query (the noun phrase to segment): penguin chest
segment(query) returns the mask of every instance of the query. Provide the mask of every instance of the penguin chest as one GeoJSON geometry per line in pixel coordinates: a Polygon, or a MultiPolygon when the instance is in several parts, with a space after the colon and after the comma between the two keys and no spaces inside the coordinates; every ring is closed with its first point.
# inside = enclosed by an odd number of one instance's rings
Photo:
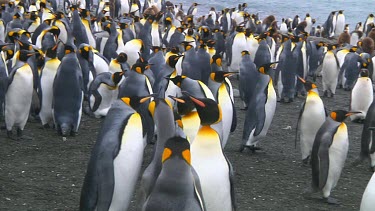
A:
{"type": "Polygon", "coordinates": [[[155,46],[161,46],[161,43],[159,30],[158,25],[157,23],[153,23],[152,26],[151,32],[152,40],[152,45],[155,46]]]}
{"type": "Polygon", "coordinates": [[[141,167],[143,159],[143,151],[146,144],[143,138],[143,133],[141,117],[138,113],[135,113],[130,116],[122,134],[121,139],[121,144],[119,152],[113,162],[114,168],[114,190],[111,205],[109,210],[127,210],[127,206],[128,206],[133,195],[134,190],[141,167]]]}
{"type": "MultiPolygon", "coordinates": [[[[101,102],[96,111],[95,109],[94,115],[97,117],[106,116],[111,106],[113,101],[117,98],[118,92],[117,86],[115,89],[107,85],[102,83],[98,88],[98,91],[101,97],[102,97],[101,102]]],[[[95,103],[95,97],[91,95],[90,98],[90,107],[93,108],[95,103]]]]}
{"type": "Polygon", "coordinates": [[[10,115],[15,115],[14,117],[22,120],[28,116],[32,98],[33,88],[33,75],[30,66],[26,64],[15,71],[14,76],[12,82],[9,86],[5,98],[5,116],[10,115]]]}
{"type": "Polygon", "coordinates": [[[233,116],[233,106],[231,98],[226,87],[224,83],[223,82],[218,91],[218,104],[220,105],[222,112],[222,123],[223,129],[222,127],[223,137],[223,141],[222,145],[223,147],[225,146],[229,136],[232,124],[233,116]]]}
{"type": "Polygon", "coordinates": [[[267,88],[268,90],[267,98],[265,106],[265,115],[266,117],[263,129],[262,130],[261,134],[265,136],[272,121],[276,108],[276,94],[275,89],[274,89],[272,80],[270,80],[270,81],[267,88]]]}
{"type": "Polygon", "coordinates": [[[329,188],[328,189],[335,187],[338,181],[341,174],[341,172],[344,166],[348,151],[349,143],[348,137],[347,128],[345,123],[341,123],[333,137],[333,140],[331,145],[329,149],[329,168],[327,181],[325,186],[323,189],[329,188]]]}
{"type": "MultiPolygon", "coordinates": [[[[97,74],[104,73],[102,72],[107,72],[109,71],[109,67],[106,61],[104,61],[101,57],[94,53],[94,56],[93,61],[96,73],[97,74]]],[[[121,68],[120,69],[121,71],[121,68]]]]}
{"type": "Polygon", "coordinates": [[[323,83],[327,84],[331,84],[334,83],[336,87],[339,71],[339,67],[338,67],[334,53],[330,51],[329,50],[326,54],[326,55],[324,58],[322,69],[322,79],[323,83]]]}
{"type": "Polygon", "coordinates": [[[373,100],[373,89],[371,81],[368,77],[360,77],[355,84],[352,91],[351,96],[351,102],[350,106],[351,110],[356,111],[360,111],[363,113],[351,115],[350,118],[353,120],[358,118],[363,119],[364,119],[367,113],[367,111],[373,100]]]}
{"type": "Polygon", "coordinates": [[[109,71],[112,73],[118,72],[122,72],[121,65],[117,62],[116,62],[113,60],[112,60],[109,67],[109,71]]]}
{"type": "Polygon", "coordinates": [[[183,130],[191,144],[192,144],[198,132],[200,125],[200,119],[198,113],[195,111],[194,111],[182,117],[183,130]]]}
{"type": "Polygon", "coordinates": [[[228,164],[223,154],[221,147],[219,135],[213,129],[208,126],[202,126],[197,135],[191,147],[192,165],[196,171],[200,179],[203,195],[206,205],[207,210],[232,210],[231,203],[229,172],[228,164]]]}
{"type": "Polygon", "coordinates": [[[248,47],[246,37],[244,33],[238,33],[235,37],[233,41],[232,47],[232,51],[231,66],[230,66],[232,70],[230,71],[238,71],[240,67],[239,68],[242,58],[241,52],[245,50],[249,50],[248,47]]]}
{"type": "Polygon", "coordinates": [[[51,61],[51,60],[46,63],[46,64],[42,71],[41,81],[40,82],[42,93],[42,106],[41,111],[43,114],[45,110],[52,114],[52,105],[53,91],[52,93],[53,88],[53,84],[57,69],[60,62],[59,60],[51,61]]]}
{"type": "Polygon", "coordinates": [[[372,210],[375,206],[375,199],[374,201],[375,195],[375,173],[374,173],[371,178],[366,188],[362,197],[362,199],[360,207],[360,211],[367,211],[372,210]]]}

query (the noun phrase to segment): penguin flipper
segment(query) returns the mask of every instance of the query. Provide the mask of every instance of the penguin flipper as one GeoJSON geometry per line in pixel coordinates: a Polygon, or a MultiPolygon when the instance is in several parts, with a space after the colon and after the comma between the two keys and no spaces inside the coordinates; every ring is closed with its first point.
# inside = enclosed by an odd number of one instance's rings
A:
{"type": "Polygon", "coordinates": [[[268,91],[268,86],[264,89],[265,93],[258,96],[259,97],[257,101],[256,110],[257,121],[256,126],[254,133],[254,136],[257,136],[262,132],[264,125],[266,117],[265,105],[267,101],[268,91]]]}
{"type": "Polygon", "coordinates": [[[193,176],[194,182],[195,195],[201,206],[202,210],[203,211],[205,211],[206,210],[205,203],[203,196],[202,188],[201,187],[200,180],[198,175],[192,165],[191,167],[191,171],[193,176]]]}
{"type": "Polygon", "coordinates": [[[230,132],[234,132],[236,130],[237,124],[237,114],[234,103],[231,99],[232,106],[233,108],[233,112],[232,121],[231,128],[230,132]]]}
{"type": "Polygon", "coordinates": [[[93,107],[91,109],[92,112],[95,112],[99,107],[102,101],[102,97],[98,91],[99,90],[93,90],[91,94],[94,96],[95,100],[93,107]]]}
{"type": "Polygon", "coordinates": [[[305,108],[305,103],[304,101],[301,107],[301,109],[299,113],[297,124],[296,128],[295,143],[295,149],[297,145],[298,140],[299,142],[300,130],[300,123],[303,112],[305,108]]]}
{"type": "Polygon", "coordinates": [[[237,210],[237,204],[235,194],[236,193],[234,187],[234,179],[235,181],[234,171],[230,161],[229,160],[225,154],[223,153],[224,156],[228,164],[229,172],[230,188],[231,195],[232,209],[233,211],[237,210]]]}
{"type": "Polygon", "coordinates": [[[325,185],[328,178],[329,166],[329,146],[332,141],[332,140],[328,142],[323,140],[321,140],[321,143],[319,147],[318,154],[319,160],[318,158],[319,166],[319,188],[322,189],[325,185]]]}
{"type": "Polygon", "coordinates": [[[15,74],[17,69],[15,67],[10,73],[8,77],[7,83],[8,81],[6,88],[6,92],[9,86],[10,86],[13,81],[14,77],[15,74]]]}

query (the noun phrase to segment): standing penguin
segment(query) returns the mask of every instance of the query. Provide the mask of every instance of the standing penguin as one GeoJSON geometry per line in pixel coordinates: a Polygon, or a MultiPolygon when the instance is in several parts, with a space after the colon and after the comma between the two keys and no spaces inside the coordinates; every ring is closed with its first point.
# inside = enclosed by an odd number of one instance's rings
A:
{"type": "Polygon", "coordinates": [[[362,160],[369,159],[370,161],[370,167],[374,172],[375,170],[375,145],[373,142],[374,138],[375,120],[375,105],[374,100],[368,109],[365,120],[364,121],[361,139],[361,149],[359,159],[359,161],[364,161],[362,160]]]}
{"type": "Polygon", "coordinates": [[[220,136],[213,127],[213,124],[221,121],[221,110],[217,103],[213,100],[205,98],[196,98],[189,95],[189,96],[194,103],[201,121],[201,127],[191,146],[192,165],[196,171],[200,179],[204,199],[207,210],[215,210],[230,211],[236,209],[235,196],[233,180],[233,170],[229,161],[226,157],[222,150],[220,136]],[[222,187],[219,189],[216,187],[222,187]]]}
{"type": "Polygon", "coordinates": [[[144,138],[145,131],[143,127],[141,115],[134,110],[141,102],[146,101],[150,97],[142,98],[137,97],[129,98],[126,97],[115,101],[108,113],[104,121],[95,144],[93,148],[82,188],[80,202],[80,210],[127,210],[134,192],[137,179],[140,172],[143,159],[143,153],[146,142],[144,138]]]}
{"type": "Polygon", "coordinates": [[[65,46],[65,51],[66,55],[64,56],[58,69],[54,80],[53,87],[53,102],[52,107],[54,120],[56,128],[58,133],[62,135],[65,141],[67,135],[74,135],[78,130],[81,118],[82,111],[83,91],[83,80],[82,73],[77,56],[75,52],[76,48],[72,42],[68,42],[65,46]]]}
{"type": "Polygon", "coordinates": [[[239,89],[241,100],[243,101],[244,109],[246,110],[250,101],[251,100],[254,93],[257,82],[258,79],[260,74],[252,60],[248,51],[243,51],[242,54],[242,61],[240,66],[239,79],[239,89]]]}
{"type": "Polygon", "coordinates": [[[237,123],[236,112],[233,99],[231,97],[232,86],[229,80],[226,80],[228,76],[236,73],[220,71],[221,72],[214,72],[210,74],[210,79],[208,82],[208,86],[212,92],[215,98],[222,110],[223,134],[223,138],[221,144],[223,149],[226,145],[230,134],[230,132],[234,132],[237,123]]]}
{"type": "Polygon", "coordinates": [[[20,50],[18,56],[19,63],[12,70],[8,78],[8,83],[5,96],[5,121],[7,132],[8,138],[12,138],[12,131],[13,127],[17,127],[17,134],[18,138],[22,138],[22,133],[25,126],[27,122],[29,115],[32,98],[33,88],[34,85],[33,80],[33,73],[31,68],[27,61],[34,53],[30,51],[20,50]]]}
{"type": "Polygon", "coordinates": [[[249,102],[249,105],[246,114],[242,139],[242,145],[240,149],[241,153],[246,147],[253,151],[261,149],[255,145],[259,142],[259,139],[265,137],[272,121],[273,117],[276,107],[276,94],[271,77],[269,75],[269,69],[276,63],[269,63],[263,65],[258,68],[258,70],[261,74],[260,75],[254,92],[252,98],[249,102]]]}
{"type": "Polygon", "coordinates": [[[355,110],[361,112],[359,114],[351,115],[350,117],[351,121],[354,121],[361,122],[365,119],[368,109],[373,101],[373,88],[371,80],[369,77],[369,71],[366,69],[362,69],[360,73],[360,77],[357,80],[352,90],[351,95],[350,110],[355,110]]]}
{"type": "Polygon", "coordinates": [[[373,174],[369,181],[363,194],[360,207],[360,211],[371,211],[375,206],[375,201],[373,200],[375,196],[375,173],[373,173],[373,174]]]}
{"type": "Polygon", "coordinates": [[[57,70],[61,62],[57,57],[57,43],[54,47],[47,49],[46,56],[46,60],[43,68],[41,72],[40,81],[40,88],[39,92],[41,103],[41,109],[39,115],[41,122],[44,127],[48,127],[50,123],[53,123],[52,103],[53,95],[52,90],[53,92],[53,84],[55,76],[56,76],[57,70]]]}
{"type": "Polygon", "coordinates": [[[147,211],[181,210],[187,211],[191,210],[200,211],[198,210],[204,211],[205,210],[204,200],[200,184],[199,178],[195,171],[191,165],[190,143],[185,139],[180,137],[172,137],[166,141],[161,160],[162,164],[162,168],[153,189],[142,210],[147,211]],[[159,203],[162,201],[167,201],[170,203],[159,203]]]}
{"type": "Polygon", "coordinates": [[[336,11],[332,11],[329,15],[326,21],[323,26],[324,30],[324,33],[325,37],[330,37],[334,35],[336,20],[335,20],[336,18],[335,13],[336,15],[336,11]]]}
{"type": "Polygon", "coordinates": [[[338,201],[330,196],[331,191],[336,185],[339,179],[344,166],[348,151],[349,143],[347,127],[344,122],[345,118],[357,112],[349,112],[341,110],[335,110],[330,113],[330,115],[317,132],[314,142],[311,156],[312,168],[312,188],[314,192],[321,191],[323,192],[323,197],[326,202],[332,204],[338,204],[338,201]]]}
{"type": "Polygon", "coordinates": [[[231,72],[235,72],[239,71],[240,67],[241,59],[241,52],[247,50],[248,50],[247,39],[244,32],[243,27],[239,26],[236,29],[237,33],[233,35],[233,38],[232,43],[228,43],[226,56],[230,59],[229,63],[230,65],[229,69],[231,72]]]}
{"type": "Polygon", "coordinates": [[[335,36],[338,36],[339,35],[344,31],[345,27],[345,15],[343,14],[343,10],[339,10],[338,15],[337,13],[336,23],[335,32],[335,36]]]}
{"type": "Polygon", "coordinates": [[[197,10],[198,10],[197,6],[200,5],[198,3],[194,2],[190,7],[187,12],[187,15],[193,15],[193,16],[197,14],[197,10]]]}
{"type": "Polygon", "coordinates": [[[300,142],[301,150],[303,164],[307,164],[310,157],[315,136],[317,132],[326,119],[326,113],[325,108],[323,102],[319,96],[318,90],[316,85],[310,81],[306,81],[299,77],[299,78],[304,84],[304,86],[307,92],[307,96],[305,101],[302,105],[298,120],[297,127],[296,139],[296,143],[299,138],[300,142]]]}
{"type": "Polygon", "coordinates": [[[338,61],[336,55],[336,54],[332,51],[336,49],[336,45],[328,45],[328,49],[324,56],[322,64],[322,80],[324,96],[329,97],[327,96],[333,97],[335,93],[337,84],[338,82],[338,78],[340,70],[339,62],[338,61]]]}

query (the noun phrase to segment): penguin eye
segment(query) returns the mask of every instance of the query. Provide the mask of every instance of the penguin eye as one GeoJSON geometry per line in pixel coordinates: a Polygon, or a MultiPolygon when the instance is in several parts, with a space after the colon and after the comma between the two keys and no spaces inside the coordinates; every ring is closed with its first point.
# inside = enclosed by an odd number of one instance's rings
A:
{"type": "MultiPolygon", "coordinates": [[[[191,165],[191,154],[189,149],[187,149],[182,152],[182,156],[186,162],[190,165],[191,165]]],[[[163,154],[164,156],[164,153],[163,154]]]]}
{"type": "Polygon", "coordinates": [[[168,159],[170,158],[172,154],[172,150],[168,148],[165,148],[162,155],[162,163],[163,163],[168,159]]]}

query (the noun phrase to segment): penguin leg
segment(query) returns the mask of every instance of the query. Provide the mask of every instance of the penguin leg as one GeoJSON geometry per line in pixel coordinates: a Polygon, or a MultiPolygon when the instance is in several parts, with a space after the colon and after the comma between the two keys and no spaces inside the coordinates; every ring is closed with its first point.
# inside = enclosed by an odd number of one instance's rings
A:
{"type": "MultiPolygon", "coordinates": [[[[307,157],[306,158],[302,160],[302,166],[307,167],[311,166],[309,164],[309,160],[310,156],[309,156],[307,157]]],[[[311,160],[310,163],[311,165],[311,160]]]]}
{"type": "Polygon", "coordinates": [[[326,197],[328,198],[323,197],[323,199],[326,203],[334,205],[339,205],[339,203],[337,199],[330,197],[326,197]]]}
{"type": "Polygon", "coordinates": [[[28,140],[32,140],[33,138],[32,137],[24,136],[23,134],[23,130],[22,129],[18,127],[17,130],[17,139],[28,140]]]}
{"type": "Polygon", "coordinates": [[[12,130],[7,130],[7,136],[9,139],[16,140],[13,136],[12,130]]]}

